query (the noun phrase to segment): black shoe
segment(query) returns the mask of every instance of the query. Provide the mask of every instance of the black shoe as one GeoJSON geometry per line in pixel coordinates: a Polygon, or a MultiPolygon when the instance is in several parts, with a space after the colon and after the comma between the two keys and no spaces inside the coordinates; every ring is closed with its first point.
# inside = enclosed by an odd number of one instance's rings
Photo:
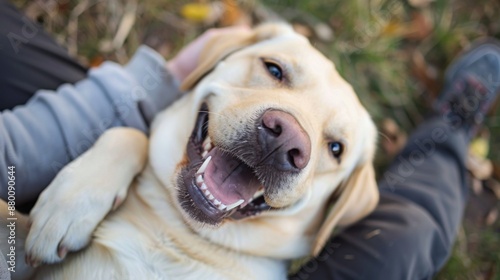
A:
{"type": "Polygon", "coordinates": [[[444,88],[438,99],[434,105],[434,110],[445,118],[455,128],[461,128],[465,129],[470,139],[475,136],[481,126],[488,111],[496,99],[500,90],[500,42],[494,39],[489,39],[477,43],[467,52],[458,58],[448,69],[445,75],[444,88]]]}

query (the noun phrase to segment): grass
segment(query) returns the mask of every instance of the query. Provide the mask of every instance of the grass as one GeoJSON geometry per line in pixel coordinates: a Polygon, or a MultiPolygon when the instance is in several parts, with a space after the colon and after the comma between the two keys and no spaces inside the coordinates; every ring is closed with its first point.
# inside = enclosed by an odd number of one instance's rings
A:
{"type": "MultiPolygon", "coordinates": [[[[313,29],[318,23],[324,23],[332,29],[334,36],[333,40],[322,40],[313,34],[310,39],[316,47],[334,61],[340,73],[351,83],[377,124],[386,118],[393,118],[405,132],[410,132],[424,119],[430,105],[439,92],[446,67],[460,51],[470,45],[473,40],[486,36],[500,37],[500,2],[483,0],[446,0],[424,1],[369,0],[331,1],[324,0],[296,1],[288,0],[236,1],[224,0],[228,3],[238,3],[246,14],[255,15],[261,3],[286,20],[313,29]],[[422,8],[417,8],[409,3],[431,2],[422,8]]],[[[122,0],[94,1],[53,0],[37,2],[44,3],[43,9],[29,1],[15,0],[15,4],[27,11],[30,16],[43,24],[46,30],[54,36],[85,64],[96,65],[106,59],[125,63],[141,42],[145,42],[160,51],[164,56],[169,57],[198,34],[211,25],[190,22],[182,17],[179,12],[184,4],[195,1],[172,1],[146,0],[141,2],[122,0]],[[123,14],[136,7],[134,25],[123,45],[111,50],[105,48],[114,38],[123,14]],[[82,12],[76,19],[75,12],[80,7],[82,12]]],[[[500,279],[500,226],[498,222],[490,226],[480,226],[466,220],[452,256],[436,279],[500,279]]],[[[492,117],[487,123],[491,133],[490,144],[490,158],[500,163],[500,117],[492,117]]],[[[388,161],[386,155],[377,159],[378,170],[383,170],[388,161]]],[[[498,201],[495,207],[500,208],[498,201]]]]}

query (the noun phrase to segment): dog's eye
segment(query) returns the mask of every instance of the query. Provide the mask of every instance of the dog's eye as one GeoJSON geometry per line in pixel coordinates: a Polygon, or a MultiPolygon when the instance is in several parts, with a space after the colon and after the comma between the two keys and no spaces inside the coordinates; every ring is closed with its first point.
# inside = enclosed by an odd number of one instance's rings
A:
{"type": "Polygon", "coordinates": [[[269,73],[273,76],[280,81],[283,79],[282,68],[281,70],[280,66],[274,63],[270,62],[264,62],[265,65],[269,73]]]}
{"type": "Polygon", "coordinates": [[[342,144],[339,142],[330,142],[329,144],[329,148],[333,156],[338,159],[341,155],[342,154],[344,149],[342,144]]]}

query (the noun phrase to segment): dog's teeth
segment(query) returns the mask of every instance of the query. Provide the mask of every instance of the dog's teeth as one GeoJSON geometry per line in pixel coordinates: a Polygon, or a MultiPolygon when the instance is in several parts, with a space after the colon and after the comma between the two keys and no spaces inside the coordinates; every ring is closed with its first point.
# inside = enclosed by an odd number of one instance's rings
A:
{"type": "Polygon", "coordinates": [[[207,190],[209,189],[205,189],[204,192],[205,196],[209,197],[208,196],[212,194],[207,190]]]}
{"type": "Polygon", "coordinates": [[[202,183],[200,187],[201,190],[207,190],[208,191],[207,187],[205,183],[202,183]]]}
{"type": "Polygon", "coordinates": [[[204,150],[208,152],[212,147],[212,146],[211,142],[206,142],[208,143],[204,144],[203,149],[204,147],[204,150]]]}
{"type": "Polygon", "coordinates": [[[209,199],[210,200],[214,200],[214,196],[211,194],[210,193],[208,197],[209,199]]]}
{"type": "Polygon", "coordinates": [[[203,144],[202,144],[205,149],[205,150],[209,150],[205,148],[208,144],[209,145],[211,146],[211,140],[210,136],[206,136],[208,137],[203,141],[203,144]]]}
{"type": "Polygon", "coordinates": [[[218,207],[218,209],[222,211],[222,209],[223,211],[226,207],[227,206],[221,203],[218,207]]]}
{"type": "Polygon", "coordinates": [[[209,156],[203,163],[197,172],[197,174],[201,174],[204,173],[205,170],[209,163],[211,159],[211,156],[209,156]]]}
{"type": "Polygon", "coordinates": [[[240,200],[232,204],[227,206],[227,211],[229,211],[241,205],[244,201],[245,200],[241,199],[240,200]]]}
{"type": "Polygon", "coordinates": [[[264,189],[260,189],[262,190],[258,190],[254,195],[252,199],[255,199],[263,195],[264,193],[264,189]]]}
{"type": "Polygon", "coordinates": [[[207,156],[208,152],[209,151],[204,150],[206,151],[203,151],[202,155],[201,153],[202,158],[205,158],[207,156]]]}
{"type": "Polygon", "coordinates": [[[204,181],[202,176],[201,174],[197,176],[196,179],[196,183],[199,185],[203,183],[204,181]]]}
{"type": "Polygon", "coordinates": [[[215,199],[214,201],[214,205],[217,206],[221,204],[221,202],[219,200],[215,199]]]}

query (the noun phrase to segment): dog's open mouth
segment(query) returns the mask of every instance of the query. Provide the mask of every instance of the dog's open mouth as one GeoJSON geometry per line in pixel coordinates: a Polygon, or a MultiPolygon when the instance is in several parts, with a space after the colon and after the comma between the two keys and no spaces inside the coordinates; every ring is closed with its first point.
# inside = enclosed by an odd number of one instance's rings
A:
{"type": "Polygon", "coordinates": [[[254,173],[254,169],[246,164],[235,155],[215,145],[208,134],[208,126],[209,116],[208,107],[205,103],[201,108],[194,129],[187,146],[188,165],[183,170],[180,179],[179,199],[182,206],[192,217],[200,222],[211,224],[218,224],[225,218],[240,219],[256,215],[265,210],[272,209],[264,201],[264,188],[254,173]]]}

